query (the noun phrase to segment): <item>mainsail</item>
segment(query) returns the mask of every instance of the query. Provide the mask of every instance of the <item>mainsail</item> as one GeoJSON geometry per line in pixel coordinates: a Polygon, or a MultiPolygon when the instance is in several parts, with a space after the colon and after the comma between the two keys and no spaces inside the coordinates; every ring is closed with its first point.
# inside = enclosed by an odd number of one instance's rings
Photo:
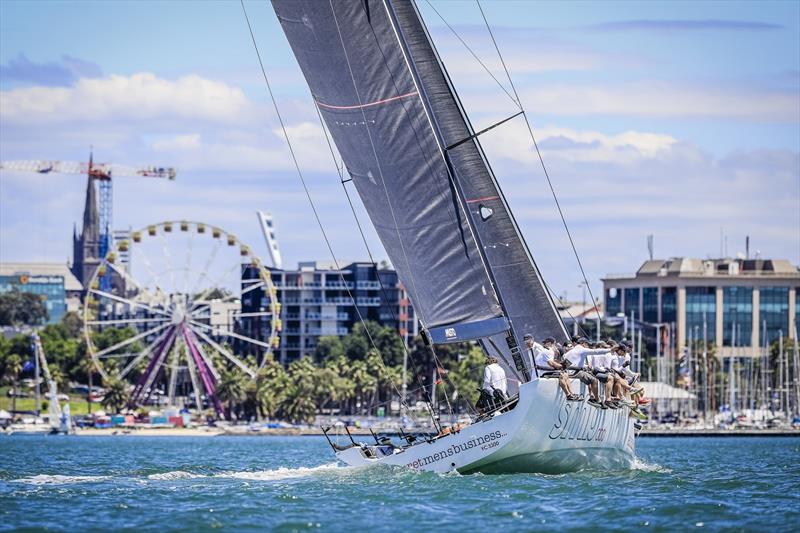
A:
{"type": "Polygon", "coordinates": [[[409,294],[423,325],[436,343],[495,336],[509,329],[509,320],[519,344],[524,333],[565,338],[565,330],[455,93],[414,4],[406,0],[355,0],[349,1],[273,0],[273,5],[322,116],[384,246],[409,294]]]}

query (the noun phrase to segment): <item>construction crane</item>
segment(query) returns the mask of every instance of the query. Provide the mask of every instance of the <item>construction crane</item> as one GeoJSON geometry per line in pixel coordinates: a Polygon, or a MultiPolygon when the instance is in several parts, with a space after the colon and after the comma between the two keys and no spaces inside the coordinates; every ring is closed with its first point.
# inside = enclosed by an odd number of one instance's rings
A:
{"type": "MultiPolygon", "coordinates": [[[[139,177],[162,178],[174,180],[176,176],[176,170],[172,167],[152,166],[134,167],[108,163],[94,163],[92,152],[87,163],[83,162],[46,160],[0,161],[0,170],[30,172],[34,172],[42,174],[54,173],[65,174],[84,174],[98,183],[100,237],[99,250],[100,259],[104,258],[112,245],[113,237],[112,221],[113,215],[112,177],[139,177]]],[[[110,284],[110,277],[106,282],[110,284]]]]}

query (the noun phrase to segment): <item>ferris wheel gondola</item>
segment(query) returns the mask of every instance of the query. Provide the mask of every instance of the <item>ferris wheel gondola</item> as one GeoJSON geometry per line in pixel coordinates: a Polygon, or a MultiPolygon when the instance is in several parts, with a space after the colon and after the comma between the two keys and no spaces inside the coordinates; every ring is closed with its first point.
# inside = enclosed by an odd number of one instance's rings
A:
{"type": "Polygon", "coordinates": [[[239,372],[253,379],[279,345],[280,307],[270,273],[251,249],[234,235],[214,226],[200,222],[173,221],[152,224],[115,243],[91,278],[83,306],[84,334],[88,352],[102,377],[126,380],[132,387],[128,407],[149,404],[152,395],[165,397],[169,406],[194,405],[200,410],[206,403],[220,413],[222,407],[216,392],[223,371],[239,372]]]}

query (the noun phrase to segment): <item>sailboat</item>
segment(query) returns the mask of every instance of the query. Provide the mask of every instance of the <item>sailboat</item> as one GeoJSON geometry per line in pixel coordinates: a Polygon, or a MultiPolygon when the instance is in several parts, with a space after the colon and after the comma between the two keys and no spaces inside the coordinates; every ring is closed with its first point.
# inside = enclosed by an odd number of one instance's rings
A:
{"type": "Polygon", "coordinates": [[[482,148],[479,137],[472,126],[414,2],[407,0],[273,0],[272,4],[324,122],[383,245],[409,295],[429,346],[476,340],[488,355],[499,358],[518,385],[510,389],[511,401],[500,409],[448,434],[414,441],[410,437],[402,447],[378,438],[374,444],[352,442],[350,446],[333,446],[338,458],[349,465],[388,464],[424,471],[473,473],[537,472],[554,473],[590,467],[624,467],[633,461],[635,448],[634,422],[626,409],[602,410],[583,402],[567,402],[554,379],[539,379],[520,346],[525,334],[567,341],[567,332],[482,148]]]}

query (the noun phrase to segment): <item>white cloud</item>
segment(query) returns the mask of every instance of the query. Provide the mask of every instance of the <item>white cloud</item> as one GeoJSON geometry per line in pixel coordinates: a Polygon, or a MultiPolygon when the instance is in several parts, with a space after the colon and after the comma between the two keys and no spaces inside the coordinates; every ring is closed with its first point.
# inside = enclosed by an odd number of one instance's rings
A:
{"type": "MultiPolygon", "coordinates": [[[[623,164],[631,164],[646,158],[657,158],[671,149],[679,141],[670,135],[632,131],[611,135],[590,131],[580,131],[551,125],[534,131],[545,160],[555,159],[576,162],[601,162],[623,164]]],[[[527,164],[538,164],[538,159],[534,150],[530,135],[521,117],[514,122],[497,129],[486,135],[484,143],[495,156],[527,164]]]]}
{"type": "Polygon", "coordinates": [[[249,118],[255,108],[240,89],[219,81],[212,80],[193,74],[170,80],[159,78],[150,73],[138,73],[130,76],[113,75],[102,78],[82,78],[72,87],[49,87],[39,86],[19,88],[0,92],[0,119],[9,123],[27,123],[34,122],[63,123],[88,120],[95,121],[134,120],[138,121],[179,119],[208,120],[225,123],[231,123],[249,118]]]}
{"type": "Polygon", "coordinates": [[[609,114],[628,116],[664,117],[669,118],[693,116],[699,117],[731,118],[784,123],[796,123],[800,118],[800,104],[796,92],[786,91],[750,90],[741,87],[703,86],[675,82],[640,81],[613,85],[574,85],[550,84],[527,88],[523,96],[524,101],[531,112],[566,115],[609,114]]]}

